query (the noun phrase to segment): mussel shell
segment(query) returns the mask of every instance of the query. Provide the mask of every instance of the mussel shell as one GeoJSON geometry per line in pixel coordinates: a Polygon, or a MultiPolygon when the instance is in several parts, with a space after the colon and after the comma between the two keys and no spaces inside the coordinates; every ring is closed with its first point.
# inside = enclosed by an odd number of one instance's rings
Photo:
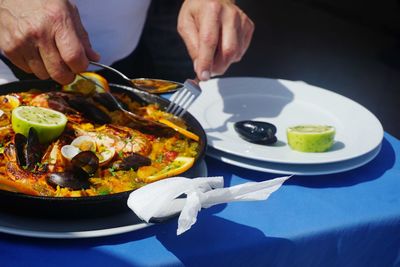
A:
{"type": "Polygon", "coordinates": [[[49,184],[55,188],[59,186],[62,188],[69,188],[73,190],[87,189],[90,188],[90,183],[86,174],[77,172],[75,171],[68,171],[64,172],[57,172],[51,173],[47,176],[47,180],[48,184],[49,184]]]}
{"type": "MultiPolygon", "coordinates": [[[[117,104],[108,93],[97,93],[97,92],[92,95],[93,100],[103,106],[107,108],[107,110],[112,111],[118,110],[119,108],[117,104]]],[[[114,99],[120,103],[122,107],[126,108],[126,105],[122,102],[116,97],[114,99]]]]}
{"type": "Polygon", "coordinates": [[[82,113],[82,114],[85,118],[98,124],[104,124],[111,123],[111,118],[103,111],[88,101],[83,96],[73,95],[75,96],[70,96],[67,100],[68,104],[73,108],[78,111],[82,113]]]}
{"type": "Polygon", "coordinates": [[[243,121],[239,121],[234,124],[234,128],[241,138],[249,142],[270,144],[274,143],[278,140],[275,136],[277,130],[276,126],[270,123],[266,122],[258,121],[245,120],[243,121]]]}
{"type": "Polygon", "coordinates": [[[70,107],[66,100],[61,96],[63,95],[49,94],[48,104],[51,109],[64,113],[68,113],[71,114],[77,113],[77,111],[70,107]]]}
{"type": "Polygon", "coordinates": [[[30,128],[29,133],[27,138],[23,135],[19,133],[15,134],[14,139],[14,143],[15,145],[17,162],[19,166],[30,171],[34,170],[36,165],[41,161],[43,154],[42,147],[39,141],[38,134],[34,128],[30,128]]]}
{"type": "Polygon", "coordinates": [[[74,156],[71,160],[71,164],[74,170],[81,170],[90,175],[94,174],[98,169],[99,167],[99,160],[95,153],[91,151],[83,151],[74,156]]]}
{"type": "Polygon", "coordinates": [[[148,158],[139,154],[135,153],[132,154],[124,158],[120,161],[114,163],[113,166],[116,170],[128,170],[132,169],[136,171],[139,167],[152,165],[151,164],[151,160],[148,158]]]}
{"type": "Polygon", "coordinates": [[[42,162],[41,161],[43,154],[42,147],[39,141],[39,138],[37,132],[34,128],[31,127],[28,136],[25,151],[26,165],[28,170],[33,170],[37,164],[37,163],[42,162]]]}
{"type": "Polygon", "coordinates": [[[25,149],[27,141],[27,138],[23,135],[19,133],[16,133],[14,137],[14,144],[16,153],[16,157],[18,165],[21,167],[25,167],[26,165],[25,149]]]}

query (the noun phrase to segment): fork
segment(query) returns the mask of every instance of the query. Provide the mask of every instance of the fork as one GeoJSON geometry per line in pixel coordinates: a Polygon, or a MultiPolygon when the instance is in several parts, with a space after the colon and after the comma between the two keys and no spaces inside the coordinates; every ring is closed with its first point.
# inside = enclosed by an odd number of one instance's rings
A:
{"type": "MultiPolygon", "coordinates": [[[[201,93],[201,89],[199,85],[199,78],[193,79],[187,79],[183,85],[180,83],[168,81],[169,82],[178,84],[180,88],[172,95],[170,99],[170,103],[166,110],[168,112],[178,117],[182,117],[186,112],[189,107],[200,94],[201,93]]],[[[132,80],[122,73],[115,69],[109,66],[97,62],[89,61],[90,64],[114,71],[131,84],[135,85],[132,80]]],[[[135,88],[141,89],[139,88],[135,86],[135,88]]]]}
{"type": "Polygon", "coordinates": [[[112,93],[107,90],[100,84],[95,81],[90,79],[86,77],[81,74],[76,74],[80,77],[93,83],[97,86],[103,89],[105,94],[107,94],[110,98],[115,104],[120,111],[121,111],[127,116],[133,120],[143,125],[150,126],[161,126],[165,127],[161,124],[153,121],[147,120],[136,114],[124,108],[120,102],[116,99],[112,93]]]}
{"type": "Polygon", "coordinates": [[[197,98],[201,93],[201,89],[199,85],[199,78],[193,79],[188,79],[184,82],[184,86],[173,94],[170,99],[170,103],[165,111],[178,117],[182,117],[185,114],[187,110],[191,105],[197,98]]]}

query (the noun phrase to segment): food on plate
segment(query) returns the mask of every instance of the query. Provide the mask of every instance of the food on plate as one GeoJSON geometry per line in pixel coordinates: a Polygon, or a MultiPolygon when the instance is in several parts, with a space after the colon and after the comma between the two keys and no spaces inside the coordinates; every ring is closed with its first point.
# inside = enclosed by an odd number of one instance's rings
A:
{"type": "Polygon", "coordinates": [[[113,93],[115,98],[127,109],[136,114],[140,120],[133,119],[120,110],[104,91],[98,91],[96,85],[84,82],[75,87],[71,85],[68,90],[44,92],[34,90],[0,96],[0,109],[2,113],[0,119],[0,189],[33,195],[57,197],[74,197],[104,195],[133,190],[150,182],[183,173],[192,167],[199,152],[199,137],[188,130],[186,122],[164,111],[156,104],[141,104],[131,92],[113,93]],[[11,105],[9,99],[15,102],[11,105]]]}
{"type": "Polygon", "coordinates": [[[275,135],[277,131],[276,126],[270,123],[261,121],[243,120],[245,121],[239,121],[234,124],[234,128],[241,138],[249,142],[260,144],[274,144],[277,140],[275,135]]]}
{"type": "Polygon", "coordinates": [[[288,127],[287,130],[287,137],[289,146],[294,150],[302,152],[323,152],[327,151],[331,148],[333,144],[336,131],[333,126],[319,125],[296,125],[298,126],[288,127]]]}

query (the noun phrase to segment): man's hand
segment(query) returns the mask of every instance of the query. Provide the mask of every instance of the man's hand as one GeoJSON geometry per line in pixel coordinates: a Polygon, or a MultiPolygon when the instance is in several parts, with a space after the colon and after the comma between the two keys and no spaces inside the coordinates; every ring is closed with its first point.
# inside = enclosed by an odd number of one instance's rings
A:
{"type": "Polygon", "coordinates": [[[91,47],[89,38],[80,20],[78,10],[66,0],[0,0],[0,48],[7,57],[17,66],[26,72],[35,74],[38,78],[43,79],[51,78],[62,84],[66,84],[72,82],[76,73],[82,72],[86,70],[88,66],[88,60],[98,60],[99,56],[91,47]]]}
{"type": "Polygon", "coordinates": [[[212,74],[214,75],[223,74],[232,63],[240,61],[249,46],[254,30],[254,25],[244,12],[235,5],[233,0],[186,0],[183,4],[181,8],[178,20],[178,30],[186,45],[189,53],[194,63],[194,68],[197,75],[201,80],[208,80],[212,74]]]}

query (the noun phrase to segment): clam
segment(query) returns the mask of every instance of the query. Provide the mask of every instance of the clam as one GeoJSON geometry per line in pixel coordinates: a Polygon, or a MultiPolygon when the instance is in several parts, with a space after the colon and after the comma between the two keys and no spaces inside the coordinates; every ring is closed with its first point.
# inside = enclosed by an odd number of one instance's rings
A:
{"type": "Polygon", "coordinates": [[[112,147],[104,149],[102,152],[100,152],[96,153],[96,155],[99,159],[99,165],[102,166],[106,165],[106,164],[112,160],[114,156],[116,151],[114,151],[116,150],[112,147]]]}
{"type": "Polygon", "coordinates": [[[70,160],[82,151],[78,148],[72,145],[64,145],[61,149],[61,153],[64,158],[68,160],[70,160]]]}
{"type": "Polygon", "coordinates": [[[276,143],[277,139],[275,135],[277,130],[276,126],[272,124],[267,122],[259,121],[243,120],[245,121],[239,121],[234,124],[234,128],[241,138],[249,142],[260,144],[271,144],[276,143]]]}
{"type": "Polygon", "coordinates": [[[71,145],[76,147],[77,148],[82,151],[91,151],[95,152],[96,150],[96,143],[93,139],[92,137],[85,135],[75,138],[71,143],[71,145]]]}
{"type": "Polygon", "coordinates": [[[64,158],[71,161],[73,157],[74,157],[83,151],[90,151],[94,153],[98,157],[99,161],[99,165],[102,166],[106,164],[114,157],[115,153],[115,149],[112,147],[108,147],[100,146],[100,151],[97,151],[97,145],[94,138],[90,136],[84,135],[76,138],[72,141],[70,145],[64,145],[61,150],[61,154],[62,154],[64,158]]]}

